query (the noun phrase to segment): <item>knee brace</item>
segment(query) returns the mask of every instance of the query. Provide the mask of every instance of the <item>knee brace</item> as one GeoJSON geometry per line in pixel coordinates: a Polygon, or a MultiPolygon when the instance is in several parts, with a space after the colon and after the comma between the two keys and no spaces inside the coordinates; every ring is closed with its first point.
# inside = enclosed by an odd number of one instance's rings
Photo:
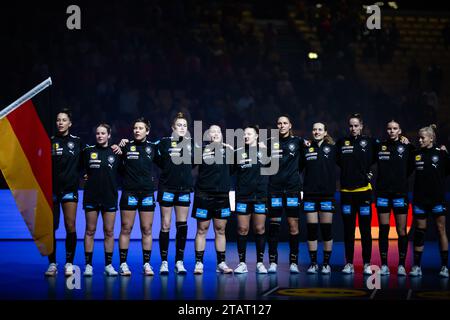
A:
{"type": "Polygon", "coordinates": [[[379,238],[386,237],[388,237],[390,228],[390,225],[388,224],[380,224],[379,227],[379,238]]]}
{"type": "Polygon", "coordinates": [[[269,228],[269,238],[274,238],[278,237],[279,233],[280,233],[281,225],[279,221],[270,221],[269,228]]]}
{"type": "Polygon", "coordinates": [[[330,223],[321,223],[320,226],[322,237],[324,242],[325,241],[329,241],[333,240],[332,233],[332,224],[330,223]]]}
{"type": "Polygon", "coordinates": [[[182,222],[176,222],[176,228],[177,230],[176,237],[180,239],[186,239],[187,237],[187,232],[188,226],[186,221],[182,222]]]}
{"type": "Polygon", "coordinates": [[[414,234],[414,240],[413,240],[415,248],[416,247],[420,247],[424,246],[425,240],[426,229],[418,228],[416,228],[414,234]]]}
{"type": "Polygon", "coordinates": [[[316,223],[307,223],[307,240],[310,241],[317,241],[318,237],[318,224],[316,223]]]}

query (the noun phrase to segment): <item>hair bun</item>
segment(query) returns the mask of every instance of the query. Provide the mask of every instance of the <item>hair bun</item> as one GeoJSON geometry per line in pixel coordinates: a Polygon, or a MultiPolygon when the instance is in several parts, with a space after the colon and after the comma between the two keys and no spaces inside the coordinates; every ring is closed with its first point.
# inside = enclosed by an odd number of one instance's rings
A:
{"type": "Polygon", "coordinates": [[[435,124],[431,124],[430,127],[432,129],[435,131],[437,130],[437,125],[435,124]]]}
{"type": "Polygon", "coordinates": [[[175,126],[176,121],[179,120],[183,119],[187,122],[188,122],[188,118],[186,117],[185,113],[184,113],[180,111],[178,112],[177,112],[172,121],[172,125],[175,126]]]}

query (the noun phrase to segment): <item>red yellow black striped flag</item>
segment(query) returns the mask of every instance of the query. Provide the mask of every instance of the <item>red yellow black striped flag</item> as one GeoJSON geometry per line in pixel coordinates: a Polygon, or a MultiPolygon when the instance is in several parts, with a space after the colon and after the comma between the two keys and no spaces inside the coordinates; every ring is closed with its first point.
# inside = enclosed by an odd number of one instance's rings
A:
{"type": "Polygon", "coordinates": [[[16,204],[41,254],[48,255],[53,251],[52,177],[51,158],[51,144],[46,131],[42,124],[33,104],[31,98],[52,84],[49,78],[20,98],[15,102],[0,112],[0,169],[15,199],[16,204]]]}

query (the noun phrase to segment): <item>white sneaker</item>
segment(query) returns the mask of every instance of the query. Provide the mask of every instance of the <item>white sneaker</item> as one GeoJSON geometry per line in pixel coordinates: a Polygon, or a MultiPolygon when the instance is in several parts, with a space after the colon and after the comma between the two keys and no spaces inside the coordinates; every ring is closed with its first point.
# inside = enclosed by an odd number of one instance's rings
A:
{"type": "Polygon", "coordinates": [[[169,272],[168,266],[168,262],[166,261],[162,261],[161,264],[159,272],[162,275],[167,275],[169,272]]]}
{"type": "Polygon", "coordinates": [[[408,274],[412,277],[421,277],[422,275],[422,271],[420,266],[414,265],[411,269],[410,273],[408,274]]]}
{"type": "Polygon", "coordinates": [[[180,260],[176,262],[175,267],[175,272],[178,274],[186,274],[187,272],[187,271],[184,266],[184,264],[182,260],[180,260]]]}
{"type": "Polygon", "coordinates": [[[120,275],[123,276],[131,276],[131,272],[126,262],[125,262],[121,264],[119,270],[120,268],[120,275]]]}
{"type": "Polygon", "coordinates": [[[400,276],[407,276],[406,270],[404,266],[403,265],[399,265],[397,271],[397,275],[400,276]]]}
{"type": "Polygon", "coordinates": [[[291,263],[290,266],[290,273],[292,274],[296,274],[300,273],[299,268],[298,270],[298,265],[295,263],[291,263]]]}
{"type": "Polygon", "coordinates": [[[327,275],[331,273],[331,269],[330,265],[323,265],[322,268],[321,273],[325,275],[327,275]]]}
{"type": "Polygon", "coordinates": [[[353,274],[354,272],[354,268],[353,264],[349,263],[347,263],[342,270],[342,273],[347,274],[353,274]]]}
{"type": "Polygon", "coordinates": [[[237,267],[234,269],[234,273],[240,274],[247,273],[248,273],[248,269],[246,263],[244,262],[240,262],[242,263],[239,263],[237,267]]]}
{"type": "Polygon", "coordinates": [[[50,263],[47,270],[46,269],[45,276],[52,277],[56,276],[58,272],[57,269],[57,264],[55,263],[50,263]]]}
{"type": "Polygon", "coordinates": [[[217,265],[216,270],[217,273],[229,274],[233,272],[233,270],[229,267],[228,266],[225,262],[226,261],[224,261],[217,265]]]}
{"type": "Polygon", "coordinates": [[[153,276],[154,274],[154,272],[152,267],[147,261],[143,266],[143,274],[146,276],[153,276]]]}
{"type": "Polygon", "coordinates": [[[268,272],[266,268],[262,262],[258,262],[256,266],[256,273],[261,274],[267,274],[268,272]]]}
{"type": "Polygon", "coordinates": [[[363,274],[366,275],[372,275],[373,273],[371,267],[370,269],[370,264],[366,263],[365,265],[364,263],[363,270],[363,274]]]}
{"type": "Polygon", "coordinates": [[[386,276],[390,275],[390,271],[388,266],[386,265],[382,265],[380,271],[380,275],[382,276],[386,276]]]}
{"type": "Polygon", "coordinates": [[[104,272],[106,276],[118,276],[118,272],[116,271],[112,265],[113,264],[110,264],[106,266],[104,272]]]}
{"type": "Polygon", "coordinates": [[[194,274],[203,274],[203,272],[204,266],[202,262],[196,262],[194,270],[194,274]]]}
{"type": "Polygon", "coordinates": [[[74,272],[74,269],[72,263],[66,263],[64,268],[65,272],[65,276],[68,277],[68,276],[72,276],[74,272]]]}
{"type": "Polygon", "coordinates": [[[449,276],[449,271],[447,267],[446,266],[442,266],[440,271],[439,276],[442,277],[448,278],[449,276]]]}
{"type": "Polygon", "coordinates": [[[93,275],[93,267],[89,264],[88,263],[85,267],[85,270],[83,274],[86,277],[92,277],[93,275]]]}
{"type": "Polygon", "coordinates": [[[319,266],[316,264],[311,264],[308,269],[307,272],[309,274],[317,274],[319,269],[319,266]]]}
{"type": "Polygon", "coordinates": [[[277,264],[275,263],[270,263],[268,271],[268,273],[277,273],[277,264]]]}

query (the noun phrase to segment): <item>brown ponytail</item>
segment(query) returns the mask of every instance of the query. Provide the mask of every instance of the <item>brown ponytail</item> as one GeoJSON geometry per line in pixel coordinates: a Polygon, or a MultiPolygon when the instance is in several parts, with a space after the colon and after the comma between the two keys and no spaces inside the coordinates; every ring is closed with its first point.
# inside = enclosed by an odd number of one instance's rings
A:
{"type": "Polygon", "coordinates": [[[324,138],[324,141],[328,144],[333,145],[335,144],[334,140],[331,135],[328,134],[328,129],[327,124],[325,123],[323,123],[324,127],[324,129],[327,133],[327,134],[324,138]]]}
{"type": "Polygon", "coordinates": [[[324,138],[324,141],[328,144],[333,145],[335,144],[334,140],[331,136],[327,134],[324,138]]]}

